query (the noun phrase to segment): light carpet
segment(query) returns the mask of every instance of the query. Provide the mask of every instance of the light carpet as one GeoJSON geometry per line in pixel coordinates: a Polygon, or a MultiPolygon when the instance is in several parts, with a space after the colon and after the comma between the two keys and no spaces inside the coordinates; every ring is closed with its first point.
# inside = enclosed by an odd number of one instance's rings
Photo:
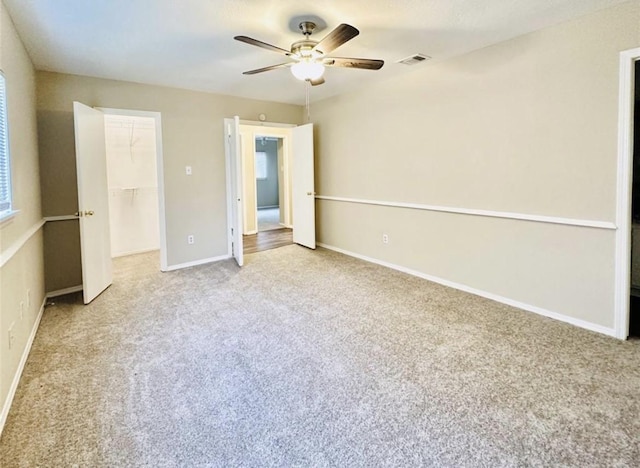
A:
{"type": "Polygon", "coordinates": [[[47,307],[0,442],[0,466],[111,466],[222,466],[449,466],[453,467],[550,466],[638,466],[640,452],[640,342],[622,342],[323,249],[312,251],[294,245],[246,256],[246,266],[240,269],[230,260],[164,274],[158,271],[156,253],[117,258],[114,284],[89,306],[81,306],[77,295],[47,307]]]}

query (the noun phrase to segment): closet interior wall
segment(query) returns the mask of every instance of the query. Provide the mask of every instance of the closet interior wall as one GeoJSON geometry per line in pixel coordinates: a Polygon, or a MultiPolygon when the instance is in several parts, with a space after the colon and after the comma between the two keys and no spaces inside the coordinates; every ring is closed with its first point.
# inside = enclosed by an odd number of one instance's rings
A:
{"type": "Polygon", "coordinates": [[[145,117],[105,115],[107,168],[109,197],[111,247],[113,257],[128,255],[159,249],[159,228],[157,166],[155,123],[154,119],[145,117]]]}

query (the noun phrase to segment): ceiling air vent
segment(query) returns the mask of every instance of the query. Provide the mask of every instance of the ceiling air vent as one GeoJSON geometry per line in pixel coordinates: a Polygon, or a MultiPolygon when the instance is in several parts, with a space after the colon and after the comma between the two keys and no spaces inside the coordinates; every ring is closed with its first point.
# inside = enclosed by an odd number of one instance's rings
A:
{"type": "Polygon", "coordinates": [[[399,63],[407,65],[414,65],[416,64],[430,59],[431,57],[428,56],[423,54],[418,53],[405,58],[398,61],[397,63],[399,63]]]}

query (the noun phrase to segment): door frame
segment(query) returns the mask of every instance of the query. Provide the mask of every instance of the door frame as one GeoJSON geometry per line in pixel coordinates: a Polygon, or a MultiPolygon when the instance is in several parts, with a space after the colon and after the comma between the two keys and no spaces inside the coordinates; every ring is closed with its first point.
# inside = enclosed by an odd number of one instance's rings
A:
{"type": "Polygon", "coordinates": [[[225,155],[225,171],[227,198],[227,234],[228,258],[235,258],[239,267],[243,266],[244,258],[243,232],[244,228],[244,196],[242,166],[242,142],[238,115],[231,118],[223,118],[223,128],[225,155]],[[231,145],[231,137],[233,133],[235,144],[231,145]],[[230,131],[233,125],[234,132],[230,131]]]}
{"type": "MultiPolygon", "coordinates": [[[[255,140],[256,136],[261,136],[277,138],[283,140],[284,165],[283,176],[279,183],[284,183],[284,199],[281,204],[288,208],[284,217],[284,227],[288,228],[292,228],[291,215],[291,193],[290,174],[291,154],[292,150],[291,141],[291,129],[299,125],[293,124],[239,120],[241,132],[249,127],[251,134],[247,139],[252,140],[251,149],[255,154],[255,140]]],[[[254,220],[256,233],[258,232],[257,213],[257,202],[254,214],[254,220]]],[[[246,174],[245,159],[243,156],[243,181],[246,174]]],[[[243,200],[244,211],[246,212],[247,202],[246,195],[243,200]]],[[[254,189],[257,195],[257,183],[254,179],[254,189]]],[[[232,209],[229,204],[228,209],[232,209]]]]}
{"type": "Polygon", "coordinates": [[[635,64],[640,58],[640,47],[620,52],[619,65],[619,84],[617,184],[616,223],[617,227],[615,247],[615,257],[614,328],[615,337],[624,340],[628,338],[629,326],[631,251],[631,209],[633,162],[633,138],[635,83],[635,64]]]}
{"type": "Polygon", "coordinates": [[[160,270],[164,272],[168,271],[167,260],[167,242],[166,229],[164,175],[162,135],[162,130],[161,113],[152,111],[142,111],[127,109],[96,107],[96,109],[101,111],[106,115],[128,116],[152,118],[155,122],[156,152],[157,179],[158,191],[159,232],[160,250],[160,270]]]}

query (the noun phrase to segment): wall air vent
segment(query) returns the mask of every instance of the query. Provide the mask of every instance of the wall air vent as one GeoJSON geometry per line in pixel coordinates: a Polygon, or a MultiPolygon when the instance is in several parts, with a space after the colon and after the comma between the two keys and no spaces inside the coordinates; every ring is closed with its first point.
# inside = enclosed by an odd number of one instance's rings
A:
{"type": "Polygon", "coordinates": [[[414,65],[416,64],[430,59],[432,57],[426,56],[428,55],[418,53],[397,61],[397,63],[399,63],[407,65],[414,65]]]}

